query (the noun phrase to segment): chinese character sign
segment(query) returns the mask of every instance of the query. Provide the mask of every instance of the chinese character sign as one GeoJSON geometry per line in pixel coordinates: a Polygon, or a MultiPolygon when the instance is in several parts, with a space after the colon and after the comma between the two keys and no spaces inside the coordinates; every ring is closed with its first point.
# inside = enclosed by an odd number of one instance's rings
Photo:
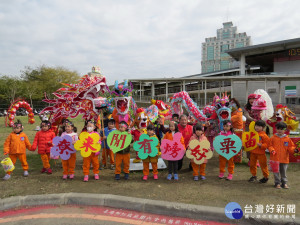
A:
{"type": "Polygon", "coordinates": [[[128,147],[130,144],[132,140],[132,135],[127,132],[120,132],[119,130],[115,130],[115,131],[110,132],[107,138],[107,143],[109,148],[115,153],[124,149],[128,147]]]}
{"type": "Polygon", "coordinates": [[[230,136],[218,135],[220,136],[216,136],[215,140],[213,142],[214,149],[218,152],[217,153],[224,157],[228,160],[234,156],[238,154],[241,149],[242,146],[242,142],[240,138],[236,135],[228,135],[230,136]]]}
{"type": "Polygon", "coordinates": [[[145,159],[150,156],[151,157],[155,157],[158,153],[158,149],[155,147],[157,146],[159,142],[157,138],[155,137],[150,137],[146,134],[142,134],[139,139],[139,140],[134,143],[133,145],[133,149],[138,152],[138,155],[141,160],[145,159]]]}
{"type": "Polygon", "coordinates": [[[203,163],[205,163],[206,160],[211,158],[213,155],[213,153],[210,148],[210,143],[208,140],[204,140],[200,142],[197,140],[191,140],[189,144],[189,148],[186,153],[186,155],[188,158],[193,160],[194,162],[195,163],[199,165],[203,163]]]}
{"type": "Polygon", "coordinates": [[[71,154],[76,152],[72,143],[73,141],[72,137],[68,135],[63,136],[65,137],[55,137],[53,140],[53,144],[55,145],[51,148],[50,152],[54,157],[61,156],[59,157],[63,160],[67,160],[69,159],[71,154]]]}
{"type": "Polygon", "coordinates": [[[259,143],[259,136],[257,132],[256,132],[254,128],[255,127],[255,123],[256,122],[252,121],[249,126],[249,132],[243,132],[242,136],[242,140],[243,146],[245,151],[249,151],[253,150],[257,147],[257,143],[259,143]]]}
{"type": "Polygon", "coordinates": [[[174,134],[173,139],[173,140],[164,139],[162,140],[160,150],[161,148],[161,157],[166,160],[173,161],[179,160],[183,158],[185,151],[184,147],[183,146],[180,141],[182,136],[183,135],[179,132],[178,132],[174,134]]]}
{"type": "Polygon", "coordinates": [[[98,133],[94,133],[82,132],[79,137],[79,140],[74,144],[74,148],[79,151],[81,151],[81,156],[84,157],[88,157],[92,154],[90,153],[95,153],[100,151],[101,147],[100,137],[98,133]]]}

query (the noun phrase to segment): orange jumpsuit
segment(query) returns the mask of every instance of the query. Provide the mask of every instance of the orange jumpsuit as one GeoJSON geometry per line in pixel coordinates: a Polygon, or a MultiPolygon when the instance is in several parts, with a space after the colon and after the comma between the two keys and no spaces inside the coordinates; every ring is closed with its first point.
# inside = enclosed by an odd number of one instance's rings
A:
{"type": "MultiPolygon", "coordinates": [[[[242,139],[242,135],[244,126],[243,117],[243,110],[240,108],[231,113],[231,118],[232,124],[234,131],[234,133],[242,139]]],[[[237,163],[241,163],[242,161],[242,150],[240,150],[238,154],[234,156],[233,161],[237,163]]]]}
{"type": "MultiPolygon", "coordinates": [[[[4,154],[9,154],[9,156],[13,163],[15,165],[17,158],[20,160],[22,167],[24,171],[28,171],[28,165],[26,157],[26,148],[30,150],[31,149],[31,145],[26,134],[22,132],[18,134],[17,134],[13,132],[11,133],[10,133],[6,140],[4,144],[4,154]]],[[[11,174],[11,172],[7,172],[7,174],[11,174]]]]}
{"type": "MultiPolygon", "coordinates": [[[[230,174],[234,174],[234,168],[235,166],[234,161],[234,157],[233,157],[228,160],[224,157],[220,155],[219,156],[219,169],[220,173],[224,173],[225,171],[226,164],[228,161],[228,173],[230,174]]],[[[232,135],[234,134],[230,131],[226,133],[224,132],[226,131],[221,131],[219,135],[230,136],[228,135],[232,135]]]]}
{"type": "Polygon", "coordinates": [[[287,136],[280,137],[275,134],[270,138],[269,146],[268,148],[270,152],[270,160],[277,161],[279,161],[279,163],[283,163],[288,164],[289,162],[289,152],[293,153],[296,147],[293,141],[287,136]],[[275,151],[275,153],[273,156],[272,151],[275,151]]]}
{"type": "MultiPolygon", "coordinates": [[[[70,175],[75,173],[76,156],[76,153],[72,153],[71,155],[70,153],[70,158],[67,160],[62,160],[63,171],[63,175],[70,175]]],[[[78,135],[75,133],[71,133],[69,134],[65,132],[60,136],[62,137],[66,135],[67,135],[71,136],[73,141],[77,141],[78,139],[78,135]]]]}
{"type": "Polygon", "coordinates": [[[265,152],[269,144],[269,138],[264,131],[260,131],[259,133],[258,131],[259,137],[259,143],[263,144],[262,145],[261,147],[257,146],[254,150],[250,151],[250,171],[252,175],[252,176],[256,176],[257,170],[257,160],[258,160],[264,177],[268,179],[269,173],[267,164],[267,160],[265,152]]]}
{"type": "MultiPolygon", "coordinates": [[[[149,165],[151,162],[152,167],[152,171],[153,175],[158,174],[158,165],[157,167],[158,160],[158,156],[154,156],[156,157],[149,157],[143,160],[143,175],[148,176],[149,174],[149,165]]],[[[160,144],[158,144],[157,147],[158,151],[160,151],[160,144]]],[[[154,137],[158,139],[156,135],[154,135],[152,136],[150,137],[154,137]]]]}
{"type": "MultiPolygon", "coordinates": [[[[95,174],[99,174],[99,162],[98,155],[100,154],[97,154],[93,152],[92,152],[90,156],[88,157],[83,157],[83,174],[85,175],[89,175],[89,173],[91,162],[93,166],[93,173],[95,174]]],[[[97,133],[98,135],[98,133],[94,131],[94,132],[91,133],[97,133]]],[[[100,143],[102,142],[100,141],[99,141],[100,143]]]]}
{"type": "Polygon", "coordinates": [[[89,171],[91,163],[92,163],[93,167],[93,173],[95,174],[99,174],[99,162],[98,155],[94,155],[96,154],[92,152],[90,156],[88,157],[83,157],[83,171],[84,175],[89,175],[89,171]]]}
{"type": "Polygon", "coordinates": [[[127,147],[127,148],[116,153],[115,162],[115,174],[121,174],[121,167],[123,161],[123,172],[125,173],[129,173],[130,159],[130,146],[127,147]]]}
{"type": "MultiPolygon", "coordinates": [[[[205,172],[207,161],[208,160],[203,161],[205,162],[199,165],[193,162],[193,160],[191,160],[191,165],[193,169],[193,176],[199,176],[199,171],[201,176],[205,176],[206,175],[205,172]]],[[[195,140],[195,139],[199,141],[200,142],[204,140],[208,140],[207,139],[203,133],[200,138],[195,134],[194,133],[191,137],[189,143],[191,140],[195,140]]]]}

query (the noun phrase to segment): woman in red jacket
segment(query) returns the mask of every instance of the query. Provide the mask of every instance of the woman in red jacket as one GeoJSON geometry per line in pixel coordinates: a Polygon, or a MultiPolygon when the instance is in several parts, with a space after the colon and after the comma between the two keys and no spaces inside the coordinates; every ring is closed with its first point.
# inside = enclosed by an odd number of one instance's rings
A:
{"type": "Polygon", "coordinates": [[[50,162],[50,150],[53,145],[52,146],[52,141],[55,136],[54,132],[50,130],[51,124],[49,121],[42,121],[41,126],[40,124],[41,130],[36,133],[31,149],[31,151],[35,151],[38,146],[38,154],[40,154],[43,165],[41,172],[42,173],[52,174],[52,169],[51,171],[49,160],[50,162]]]}

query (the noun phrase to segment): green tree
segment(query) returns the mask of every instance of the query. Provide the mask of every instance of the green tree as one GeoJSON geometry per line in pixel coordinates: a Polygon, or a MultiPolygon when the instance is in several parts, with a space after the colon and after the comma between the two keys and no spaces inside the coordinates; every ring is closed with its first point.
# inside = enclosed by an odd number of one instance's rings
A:
{"type": "Polygon", "coordinates": [[[17,98],[21,96],[22,96],[23,91],[22,84],[22,80],[18,77],[13,77],[3,76],[1,77],[0,78],[0,97],[5,103],[10,104],[17,98]]]}
{"type": "Polygon", "coordinates": [[[43,100],[45,92],[49,96],[58,89],[64,86],[60,83],[77,83],[80,77],[76,71],[71,71],[66,69],[62,67],[50,67],[43,65],[33,69],[30,67],[26,67],[22,72],[21,78],[25,81],[26,85],[25,92],[28,98],[32,100],[38,98],[43,100]]]}

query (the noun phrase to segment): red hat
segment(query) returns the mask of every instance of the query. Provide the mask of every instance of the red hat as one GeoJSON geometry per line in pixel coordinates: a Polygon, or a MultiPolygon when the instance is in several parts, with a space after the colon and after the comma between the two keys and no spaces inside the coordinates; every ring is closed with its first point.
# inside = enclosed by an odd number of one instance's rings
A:
{"type": "Polygon", "coordinates": [[[276,109],[285,108],[286,108],[288,107],[281,104],[278,104],[276,107],[276,109]]]}
{"type": "Polygon", "coordinates": [[[260,98],[259,98],[254,101],[252,106],[251,109],[260,110],[266,110],[267,108],[266,101],[264,99],[260,98]]]}
{"type": "Polygon", "coordinates": [[[144,109],[142,108],[138,108],[136,111],[136,113],[139,113],[144,112],[144,109]]]}
{"type": "Polygon", "coordinates": [[[248,97],[248,99],[257,99],[261,97],[261,95],[255,94],[250,94],[248,97]]]}

